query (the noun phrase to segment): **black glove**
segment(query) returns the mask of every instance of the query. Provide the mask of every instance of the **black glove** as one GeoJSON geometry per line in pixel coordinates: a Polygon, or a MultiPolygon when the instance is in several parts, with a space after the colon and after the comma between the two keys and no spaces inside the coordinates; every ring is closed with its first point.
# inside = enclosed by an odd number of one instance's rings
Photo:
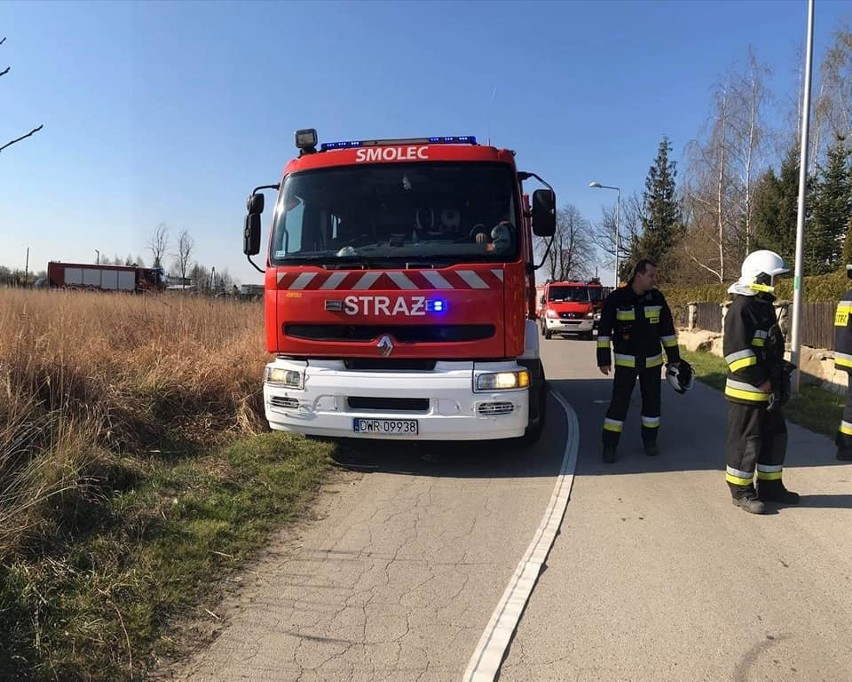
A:
{"type": "Polygon", "coordinates": [[[767,411],[773,411],[781,408],[789,402],[791,395],[791,374],[796,369],[796,365],[787,361],[783,361],[772,373],[771,381],[772,390],[767,407],[767,411]]]}

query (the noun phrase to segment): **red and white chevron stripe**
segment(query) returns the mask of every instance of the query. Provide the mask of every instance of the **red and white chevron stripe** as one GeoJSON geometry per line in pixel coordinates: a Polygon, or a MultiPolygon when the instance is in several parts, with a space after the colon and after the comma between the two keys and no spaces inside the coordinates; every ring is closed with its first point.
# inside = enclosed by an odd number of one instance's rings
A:
{"type": "Polygon", "coordinates": [[[277,273],[278,288],[290,290],[432,290],[451,290],[456,289],[481,290],[501,288],[503,278],[503,270],[498,268],[481,270],[451,270],[440,272],[433,270],[379,271],[352,271],[306,272],[281,271],[277,273]]]}

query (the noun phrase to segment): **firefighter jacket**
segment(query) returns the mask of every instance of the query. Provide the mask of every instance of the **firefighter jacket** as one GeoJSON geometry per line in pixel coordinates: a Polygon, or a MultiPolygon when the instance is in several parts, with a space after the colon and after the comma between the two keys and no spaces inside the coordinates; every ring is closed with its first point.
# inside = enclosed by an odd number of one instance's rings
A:
{"type": "Polygon", "coordinates": [[[852,319],[852,290],[848,290],[839,303],[835,315],[835,367],[840,370],[852,373],[852,324],[849,323],[852,319]]]}
{"type": "Polygon", "coordinates": [[[639,296],[629,285],[613,290],[605,300],[598,327],[597,362],[598,367],[608,366],[627,367],[640,371],[646,368],[658,367],[663,364],[662,350],[664,346],[668,362],[676,362],[680,359],[677,338],[670,309],[662,293],[655,288],[639,296]],[[614,352],[615,363],[612,362],[610,344],[614,352]]]}
{"type": "Polygon", "coordinates": [[[778,325],[772,302],[775,298],[764,294],[741,295],[734,298],[725,316],[724,324],[723,353],[728,369],[725,391],[728,400],[735,403],[753,405],[768,405],[771,395],[759,389],[767,381],[771,381],[773,388],[780,382],[785,370],[784,351],[784,338],[778,325]]]}

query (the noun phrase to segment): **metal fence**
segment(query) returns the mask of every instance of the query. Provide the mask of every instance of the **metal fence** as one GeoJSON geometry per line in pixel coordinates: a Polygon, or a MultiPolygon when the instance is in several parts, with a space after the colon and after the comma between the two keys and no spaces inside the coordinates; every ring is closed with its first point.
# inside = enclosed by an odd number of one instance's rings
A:
{"type": "MultiPolygon", "coordinates": [[[[799,328],[801,344],[813,348],[834,349],[834,315],[836,308],[836,304],[830,302],[802,303],[802,315],[799,328]]],[[[694,311],[693,323],[695,328],[718,333],[722,332],[722,304],[708,302],[694,303],[694,311]]],[[[782,328],[786,332],[788,344],[792,341],[788,327],[792,322],[792,304],[785,303],[779,306],[787,310],[779,310],[782,328]]]]}

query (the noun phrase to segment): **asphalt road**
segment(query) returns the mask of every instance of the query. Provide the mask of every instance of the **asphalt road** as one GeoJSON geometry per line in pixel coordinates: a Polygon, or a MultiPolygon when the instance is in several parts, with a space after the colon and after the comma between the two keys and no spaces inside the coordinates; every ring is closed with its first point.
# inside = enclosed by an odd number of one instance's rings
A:
{"type": "Polygon", "coordinates": [[[724,479],[726,403],[720,393],[701,385],[683,397],[664,387],[659,457],[644,456],[639,439],[639,392],[637,387],[616,464],[604,465],[599,456],[600,429],[612,385],[594,366],[594,341],[555,338],[542,344],[550,386],[571,404],[567,411],[551,396],[546,433],[536,446],[524,449],[484,443],[431,445],[369,444],[341,460],[342,471],[319,502],[314,519],[279,537],[260,562],[243,576],[243,587],[214,608],[221,619],[214,642],[167,676],[184,680],[461,680],[502,596],[540,526],[565,463],[572,410],[579,424],[579,447],[570,498],[557,534],[498,672],[499,680],[852,680],[852,465],[835,462],[831,440],[791,426],[786,484],[803,495],[802,505],[759,517],[733,507],[724,479]]]}

